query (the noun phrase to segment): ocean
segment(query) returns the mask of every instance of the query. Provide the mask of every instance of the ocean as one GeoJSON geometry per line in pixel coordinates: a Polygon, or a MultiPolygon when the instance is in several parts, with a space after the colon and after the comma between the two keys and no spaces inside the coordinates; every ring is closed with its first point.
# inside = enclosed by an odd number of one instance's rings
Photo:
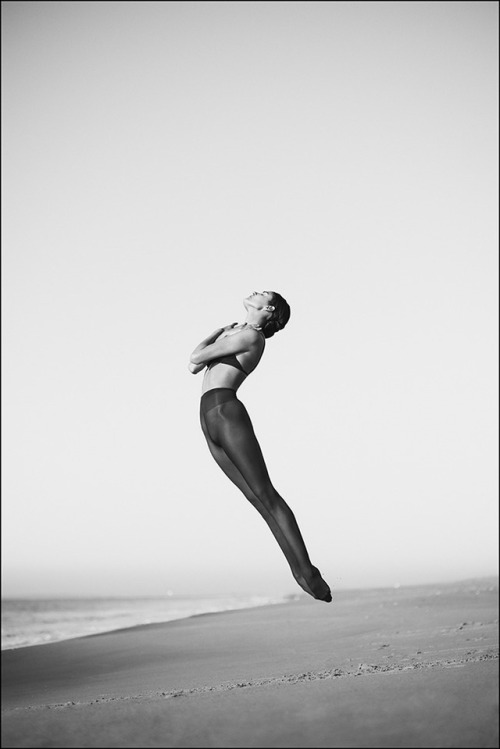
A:
{"type": "Polygon", "coordinates": [[[11,649],[48,643],[145,624],[168,621],[185,618],[200,614],[240,609],[285,602],[290,596],[276,597],[255,596],[239,597],[186,597],[173,595],[164,597],[138,598],[106,598],[2,599],[2,650],[11,649]]]}

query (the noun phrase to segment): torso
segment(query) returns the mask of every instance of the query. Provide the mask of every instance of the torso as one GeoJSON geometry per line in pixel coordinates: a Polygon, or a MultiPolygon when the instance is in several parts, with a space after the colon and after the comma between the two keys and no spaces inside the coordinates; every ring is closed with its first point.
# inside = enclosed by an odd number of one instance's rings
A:
{"type": "MultiPolygon", "coordinates": [[[[246,378],[257,366],[262,356],[265,346],[265,340],[264,335],[259,333],[259,344],[254,347],[250,351],[235,355],[230,355],[230,358],[236,358],[245,371],[244,372],[229,364],[215,360],[209,363],[205,371],[202,387],[202,394],[214,388],[230,388],[237,391],[240,386],[246,378]]],[[[235,335],[242,331],[243,325],[223,333],[217,340],[220,340],[229,335],[235,335]]]]}

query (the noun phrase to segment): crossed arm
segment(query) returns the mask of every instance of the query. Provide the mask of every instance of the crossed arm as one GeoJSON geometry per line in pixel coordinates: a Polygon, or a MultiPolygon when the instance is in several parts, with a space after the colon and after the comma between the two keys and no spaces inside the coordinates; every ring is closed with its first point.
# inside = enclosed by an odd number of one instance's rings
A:
{"type": "Polygon", "coordinates": [[[249,350],[259,336],[253,330],[249,329],[227,336],[217,340],[222,333],[234,327],[238,323],[234,323],[223,328],[218,329],[204,340],[195,348],[190,357],[190,361],[188,368],[191,373],[196,374],[204,369],[207,364],[212,360],[217,359],[232,354],[242,353],[249,350]]]}
{"type": "Polygon", "coordinates": [[[196,365],[191,362],[190,362],[188,366],[189,371],[193,374],[197,374],[202,371],[205,367],[206,365],[204,364],[196,365]]]}
{"type": "Polygon", "coordinates": [[[195,361],[194,358],[198,356],[201,351],[214,343],[224,330],[224,328],[219,328],[206,338],[195,348],[190,357],[190,362],[188,366],[189,371],[193,374],[197,374],[205,368],[207,362],[201,361],[195,361]]]}

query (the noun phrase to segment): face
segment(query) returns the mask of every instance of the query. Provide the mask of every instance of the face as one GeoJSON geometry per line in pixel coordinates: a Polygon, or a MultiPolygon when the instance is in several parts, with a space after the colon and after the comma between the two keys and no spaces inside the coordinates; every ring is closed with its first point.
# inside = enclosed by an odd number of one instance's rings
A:
{"type": "Polygon", "coordinates": [[[272,305],[273,295],[273,291],[265,291],[259,292],[255,291],[251,294],[244,300],[244,304],[246,308],[249,306],[260,310],[272,305]]]}

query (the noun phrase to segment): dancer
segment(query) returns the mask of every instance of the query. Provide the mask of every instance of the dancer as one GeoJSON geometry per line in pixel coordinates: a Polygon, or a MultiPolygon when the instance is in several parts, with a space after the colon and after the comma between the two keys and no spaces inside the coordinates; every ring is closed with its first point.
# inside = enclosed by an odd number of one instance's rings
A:
{"type": "Polygon", "coordinates": [[[266,339],[285,327],[290,317],[290,307],[281,295],[273,291],[254,292],[243,301],[247,312],[246,321],[241,324],[233,323],[215,331],[196,347],[190,357],[189,369],[194,375],[205,369],[200,408],[200,421],[210,452],[223,471],[265,519],[289,563],[293,576],[302,589],[315,598],[327,602],[332,600],[330,589],[317,568],[312,565],[293,512],[273,486],[247,410],[236,394],[240,385],[257,366],[264,352],[266,339]]]}

